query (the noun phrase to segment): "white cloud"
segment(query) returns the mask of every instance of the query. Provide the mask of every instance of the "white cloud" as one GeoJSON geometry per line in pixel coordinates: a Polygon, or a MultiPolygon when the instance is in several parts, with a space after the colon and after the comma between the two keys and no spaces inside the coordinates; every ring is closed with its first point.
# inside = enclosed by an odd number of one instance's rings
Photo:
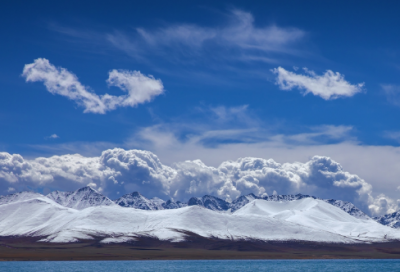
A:
{"type": "Polygon", "coordinates": [[[19,188],[54,188],[64,190],[71,190],[88,184],[93,187],[100,188],[111,197],[117,197],[119,191],[126,192],[139,191],[150,197],[154,196],[186,200],[192,196],[201,196],[205,194],[212,194],[231,201],[242,194],[252,193],[260,195],[277,191],[281,194],[305,193],[325,198],[333,198],[351,201],[374,214],[380,214],[397,208],[395,201],[383,195],[373,197],[372,186],[359,176],[345,171],[340,164],[328,157],[316,156],[304,163],[298,162],[282,164],[270,159],[246,157],[231,161],[224,161],[218,167],[208,166],[199,160],[187,161],[176,163],[171,166],[164,165],[156,155],[148,151],[134,150],[127,150],[115,148],[104,151],[100,157],[85,157],[78,155],[67,155],[27,160],[16,154],[0,153],[0,189],[3,193],[8,191],[8,187],[19,188]]]}
{"type": "Polygon", "coordinates": [[[164,91],[162,81],[151,76],[146,76],[137,71],[111,70],[107,81],[110,86],[116,86],[128,93],[125,95],[115,96],[107,94],[98,96],[87,87],[81,84],[76,76],[64,68],[58,68],[51,64],[47,59],[39,58],[32,63],[25,65],[22,76],[25,77],[27,82],[33,82],[42,81],[50,93],[64,96],[74,101],[79,105],[85,108],[84,112],[98,113],[103,114],[118,107],[133,107],[152,100],[156,96],[161,95],[164,91]]]}
{"type": "Polygon", "coordinates": [[[335,99],[342,97],[350,97],[362,91],[364,83],[352,84],[345,80],[342,74],[328,70],[321,76],[315,74],[314,72],[304,68],[306,74],[298,74],[288,71],[281,67],[272,69],[272,72],[277,75],[276,82],[280,89],[285,90],[291,90],[296,87],[302,91],[304,95],[311,93],[326,100],[335,99]]]}
{"type": "Polygon", "coordinates": [[[56,139],[61,138],[56,134],[52,134],[52,135],[45,137],[45,139],[56,139]]]}

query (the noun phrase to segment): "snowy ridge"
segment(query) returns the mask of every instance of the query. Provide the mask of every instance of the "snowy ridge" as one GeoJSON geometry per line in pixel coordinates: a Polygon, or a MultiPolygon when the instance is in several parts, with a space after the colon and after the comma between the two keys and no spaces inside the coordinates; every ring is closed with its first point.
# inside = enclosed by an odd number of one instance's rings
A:
{"type": "MultiPolygon", "coordinates": [[[[235,200],[231,204],[225,201],[215,197],[209,196],[205,196],[201,198],[192,197],[189,201],[188,206],[197,205],[213,210],[225,211],[229,210],[233,212],[241,208],[250,202],[256,199],[262,199],[267,201],[278,202],[283,202],[299,200],[307,198],[318,199],[318,198],[312,196],[300,194],[292,195],[276,195],[266,196],[262,198],[258,197],[253,194],[250,194],[245,196],[241,196],[235,200]],[[205,204],[205,198],[212,200],[215,202],[210,201],[205,204]],[[216,201],[220,205],[213,205],[208,203],[215,203],[216,201]]],[[[359,209],[353,204],[349,202],[345,201],[330,199],[320,199],[328,203],[341,209],[351,215],[355,217],[361,219],[365,219],[367,220],[371,218],[359,209]]]]}
{"type": "Polygon", "coordinates": [[[14,202],[21,201],[38,198],[39,197],[44,196],[38,193],[27,191],[23,191],[25,192],[21,192],[8,195],[4,196],[0,196],[0,205],[6,204],[14,202]]]}
{"type": "Polygon", "coordinates": [[[400,231],[380,224],[372,220],[357,219],[342,210],[319,199],[307,198],[298,200],[277,202],[255,199],[240,209],[232,213],[215,211],[195,205],[177,209],[159,210],[155,211],[125,208],[118,205],[102,206],[97,206],[79,210],[64,207],[43,195],[36,198],[18,200],[0,206],[0,236],[25,236],[36,237],[44,242],[74,242],[84,239],[93,239],[100,236],[103,243],[134,241],[137,236],[148,236],[173,242],[185,240],[188,234],[183,233],[192,233],[205,237],[213,237],[232,240],[253,239],[268,241],[285,241],[289,240],[344,243],[381,242],[395,240],[400,240],[400,231]]]}
{"type": "Polygon", "coordinates": [[[239,209],[247,204],[252,201],[256,199],[259,199],[259,197],[258,197],[253,194],[247,194],[249,195],[239,197],[230,204],[231,211],[233,212],[239,209]]]}
{"type": "Polygon", "coordinates": [[[227,202],[219,198],[212,196],[206,195],[201,198],[193,197],[188,201],[188,206],[192,206],[196,205],[204,207],[211,210],[218,211],[226,211],[230,209],[230,203],[227,202]]]}
{"type": "Polygon", "coordinates": [[[133,192],[133,193],[125,195],[114,201],[118,205],[124,207],[128,207],[137,209],[148,210],[156,210],[171,209],[175,209],[187,206],[188,205],[179,201],[176,202],[172,200],[165,201],[159,198],[155,197],[151,199],[148,199],[142,195],[138,192],[133,192]]]}
{"type": "Polygon", "coordinates": [[[324,201],[343,210],[344,211],[353,216],[360,219],[366,219],[364,220],[372,219],[353,204],[350,202],[340,200],[328,199],[324,199],[324,201]]]}
{"type": "Polygon", "coordinates": [[[398,211],[396,212],[384,215],[380,217],[374,217],[373,219],[379,223],[393,228],[400,229],[400,211],[398,211]]]}
{"type": "Polygon", "coordinates": [[[89,207],[100,206],[106,206],[115,205],[115,203],[111,200],[90,187],[86,186],[73,192],[65,192],[55,191],[47,195],[48,198],[65,207],[81,210],[89,207]]]}
{"type": "Polygon", "coordinates": [[[164,201],[158,198],[154,198],[153,200],[148,199],[143,196],[138,192],[133,192],[133,193],[125,195],[116,200],[115,201],[116,204],[123,207],[128,207],[145,210],[160,210],[164,209],[162,205],[164,201]]]}
{"type": "MultiPolygon", "coordinates": [[[[251,194],[239,197],[231,203],[214,196],[206,195],[202,197],[193,197],[189,199],[188,203],[176,202],[172,200],[165,201],[156,197],[149,199],[145,197],[138,192],[135,192],[125,195],[114,201],[118,206],[127,207],[145,210],[153,210],[174,209],[196,205],[204,207],[211,210],[220,211],[229,211],[234,212],[253,200],[260,199],[277,202],[298,200],[308,198],[317,199],[316,197],[302,194],[290,195],[279,195],[275,194],[270,196],[260,197],[251,194]]],[[[89,187],[85,187],[73,192],[65,192],[55,191],[48,195],[49,198],[66,207],[78,209],[83,209],[88,207],[106,205],[114,205],[111,200],[89,187]]],[[[344,211],[357,218],[364,219],[370,219],[370,217],[364,213],[353,204],[349,202],[345,201],[330,199],[320,199],[334,206],[338,207],[344,211]]],[[[1,197],[0,202],[1,205],[1,197]]]]}

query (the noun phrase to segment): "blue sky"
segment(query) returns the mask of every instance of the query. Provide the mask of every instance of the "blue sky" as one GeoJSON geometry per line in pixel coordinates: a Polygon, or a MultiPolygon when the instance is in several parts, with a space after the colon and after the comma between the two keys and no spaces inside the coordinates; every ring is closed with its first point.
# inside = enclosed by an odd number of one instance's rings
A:
{"type": "Polygon", "coordinates": [[[3,152],[22,155],[26,159],[78,153],[86,157],[99,156],[103,150],[118,147],[125,149],[141,149],[153,151],[167,166],[179,161],[199,159],[209,165],[218,166],[221,162],[247,156],[276,159],[280,163],[297,161],[305,162],[315,155],[328,156],[342,164],[345,170],[358,175],[376,188],[375,194],[384,193],[394,199],[398,198],[398,169],[400,130],[397,117],[400,112],[399,18],[397,12],[400,4],[392,1],[380,3],[366,1],[361,5],[356,1],[218,1],[94,1],[40,1],[35,3],[26,1],[13,1],[1,4],[0,13],[0,91],[0,147],[3,152]],[[80,84],[85,95],[94,93],[102,108],[98,110],[85,106],[82,97],[72,99],[73,90],[61,95],[62,90],[56,86],[52,94],[44,84],[50,74],[22,74],[25,66],[39,58],[47,60],[46,69],[53,66],[57,75],[63,69],[76,76],[73,87],[80,84]],[[137,99],[144,82],[131,84],[132,71],[140,71],[141,78],[150,84],[160,84],[144,91],[146,97],[137,99]],[[101,100],[104,94],[112,95],[112,103],[101,100]],[[107,82],[109,72],[114,70],[114,83],[107,82]]]}

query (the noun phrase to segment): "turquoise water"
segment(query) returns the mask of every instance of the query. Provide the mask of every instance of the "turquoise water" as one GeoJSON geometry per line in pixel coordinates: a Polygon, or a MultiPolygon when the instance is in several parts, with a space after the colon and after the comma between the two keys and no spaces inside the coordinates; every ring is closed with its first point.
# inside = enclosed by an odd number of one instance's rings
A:
{"type": "Polygon", "coordinates": [[[63,272],[94,271],[98,272],[107,271],[139,271],[143,272],[152,271],[187,271],[191,272],[204,271],[267,271],[306,271],[310,272],[315,271],[379,271],[383,272],[396,271],[400,271],[400,260],[214,260],[210,261],[52,261],[24,262],[0,262],[0,271],[28,271],[37,272],[58,271],[63,272]]]}

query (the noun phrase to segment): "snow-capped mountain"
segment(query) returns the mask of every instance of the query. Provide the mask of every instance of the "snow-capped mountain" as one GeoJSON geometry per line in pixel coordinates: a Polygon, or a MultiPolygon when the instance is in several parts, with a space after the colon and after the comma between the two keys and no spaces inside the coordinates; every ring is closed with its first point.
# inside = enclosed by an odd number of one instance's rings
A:
{"type": "MultiPolygon", "coordinates": [[[[230,203],[215,197],[209,196],[205,196],[202,198],[193,197],[189,200],[188,204],[189,206],[196,205],[202,206],[209,209],[213,210],[226,211],[230,209],[231,213],[241,208],[250,202],[256,199],[262,199],[266,201],[277,202],[283,202],[299,200],[307,198],[319,199],[313,196],[300,194],[292,195],[277,195],[277,194],[261,198],[252,194],[247,195],[238,197],[238,198],[230,203]],[[215,203],[216,201],[220,205],[213,205],[208,203],[215,203]],[[204,199],[209,199],[206,206],[204,199]]],[[[341,209],[351,215],[355,217],[361,219],[365,219],[367,220],[371,218],[364,213],[353,204],[349,202],[345,201],[330,199],[320,199],[332,205],[341,209]]]]}
{"type": "Polygon", "coordinates": [[[258,199],[260,198],[256,196],[253,194],[249,194],[247,195],[238,197],[238,198],[233,201],[230,205],[231,211],[233,212],[241,208],[250,202],[256,199],[258,199]]]}
{"type": "Polygon", "coordinates": [[[160,210],[164,209],[162,205],[164,201],[158,198],[150,199],[148,199],[142,195],[138,192],[132,192],[134,193],[127,194],[114,201],[117,205],[124,207],[128,207],[145,210],[160,210]]]}
{"type": "Polygon", "coordinates": [[[192,197],[188,202],[188,206],[193,206],[195,205],[204,207],[211,210],[218,211],[226,211],[231,208],[230,207],[230,203],[219,198],[212,196],[206,195],[201,198],[196,197],[192,197]]]}
{"type": "Polygon", "coordinates": [[[343,210],[344,211],[353,216],[360,219],[366,219],[364,220],[372,219],[353,204],[350,202],[340,200],[328,199],[324,199],[324,201],[343,210]]]}
{"type": "Polygon", "coordinates": [[[263,199],[269,201],[273,201],[277,202],[282,201],[289,201],[298,200],[306,198],[310,198],[317,199],[317,198],[313,196],[300,194],[292,195],[281,195],[275,194],[273,195],[264,197],[263,199]]]}
{"type": "Polygon", "coordinates": [[[89,207],[100,206],[110,206],[116,204],[111,200],[90,187],[86,186],[73,192],[67,192],[55,191],[47,195],[48,198],[65,207],[81,210],[89,207]]]}
{"type": "Polygon", "coordinates": [[[123,207],[127,207],[144,210],[156,210],[171,209],[175,209],[187,206],[187,204],[179,201],[176,202],[172,200],[165,201],[159,198],[155,197],[151,199],[146,198],[138,192],[133,192],[133,193],[125,195],[114,201],[118,205],[123,207]]]}
{"type": "Polygon", "coordinates": [[[179,201],[176,202],[172,200],[167,200],[169,201],[164,202],[162,205],[164,209],[176,209],[188,206],[188,204],[184,203],[183,203],[179,201]]]}
{"type": "Polygon", "coordinates": [[[35,237],[42,242],[74,242],[84,239],[96,239],[101,236],[102,242],[123,242],[135,240],[139,236],[147,236],[173,242],[185,240],[192,234],[204,237],[235,240],[292,241],[305,241],[347,243],[380,242],[394,240],[400,240],[400,231],[380,224],[372,220],[357,219],[337,207],[318,199],[308,198],[290,201],[266,201],[262,199],[255,199],[233,213],[215,211],[195,205],[178,209],[158,210],[154,211],[124,208],[118,205],[90,207],[82,210],[73,209],[62,206],[49,198],[40,195],[35,198],[16,200],[0,206],[0,236],[24,236],[35,237]]]}
{"type": "Polygon", "coordinates": [[[393,228],[400,229],[400,211],[398,211],[396,212],[384,215],[380,217],[374,217],[373,219],[379,223],[393,228]]]}
{"type": "MultiPolygon", "coordinates": [[[[302,194],[292,195],[279,195],[275,194],[270,196],[266,196],[262,198],[251,194],[239,197],[230,203],[217,197],[206,195],[202,197],[193,197],[186,203],[171,200],[165,201],[156,197],[149,199],[145,197],[138,192],[127,194],[114,201],[111,200],[90,187],[84,187],[73,192],[65,192],[55,191],[46,196],[63,206],[76,209],[84,209],[88,207],[107,205],[112,205],[116,204],[123,207],[127,207],[145,210],[152,210],[175,209],[195,205],[204,207],[211,210],[222,211],[227,211],[234,212],[255,199],[262,199],[266,201],[281,202],[298,200],[308,198],[317,199],[316,197],[302,194]]],[[[330,199],[320,199],[326,202],[341,209],[354,217],[362,219],[371,219],[353,204],[349,202],[345,201],[330,199]]],[[[17,198],[34,198],[38,194],[31,192],[24,192],[16,194],[0,197],[0,204],[10,201],[17,198]]],[[[384,220],[375,220],[379,222],[387,222],[384,220]]],[[[391,226],[396,224],[387,224],[391,226]]]]}

